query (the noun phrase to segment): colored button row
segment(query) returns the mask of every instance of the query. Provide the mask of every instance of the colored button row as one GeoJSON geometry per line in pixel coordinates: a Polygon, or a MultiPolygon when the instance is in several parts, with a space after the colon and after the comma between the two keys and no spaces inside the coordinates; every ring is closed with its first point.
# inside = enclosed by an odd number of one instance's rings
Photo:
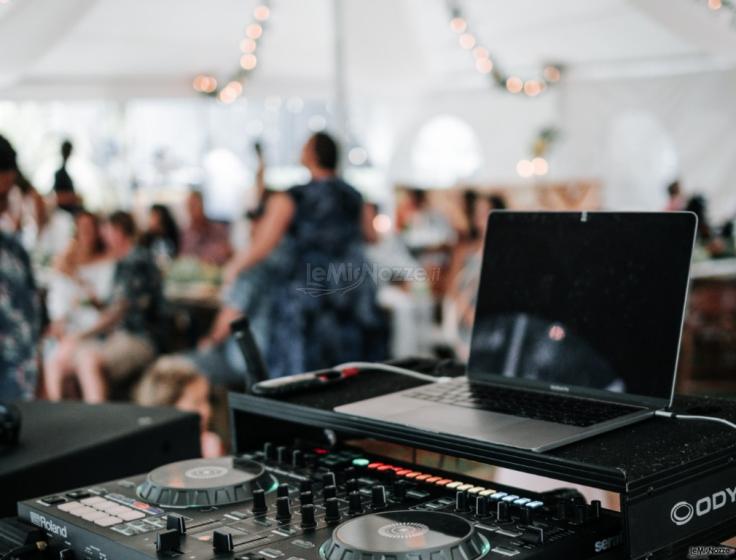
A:
{"type": "Polygon", "coordinates": [[[493,489],[432,475],[404,468],[378,462],[374,462],[366,465],[368,469],[378,472],[384,472],[390,470],[394,471],[397,476],[412,480],[444,487],[455,491],[466,492],[472,495],[483,496],[495,501],[500,500],[511,503],[518,506],[524,506],[530,509],[537,509],[543,507],[544,503],[540,501],[533,501],[528,498],[522,498],[517,495],[513,495],[493,489]]]}
{"type": "Polygon", "coordinates": [[[394,471],[397,476],[416,481],[457,490],[462,491],[466,491],[471,494],[488,495],[495,493],[495,490],[458,481],[404,468],[378,462],[374,462],[366,465],[368,469],[374,470],[378,472],[394,471]]]}

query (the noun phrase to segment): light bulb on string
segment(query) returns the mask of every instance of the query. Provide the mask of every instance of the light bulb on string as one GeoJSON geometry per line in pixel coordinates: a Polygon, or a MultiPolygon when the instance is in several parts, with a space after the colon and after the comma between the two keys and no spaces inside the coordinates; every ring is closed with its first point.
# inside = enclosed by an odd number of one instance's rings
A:
{"type": "Polygon", "coordinates": [[[267,20],[270,16],[270,10],[268,6],[264,5],[258,5],[254,10],[253,15],[256,20],[263,22],[267,20]]]}
{"type": "Polygon", "coordinates": [[[462,17],[456,16],[450,22],[450,27],[452,31],[459,34],[464,32],[467,28],[467,23],[462,17]]]}
{"type": "Polygon", "coordinates": [[[523,178],[527,178],[531,177],[534,173],[534,167],[532,162],[525,159],[521,159],[517,164],[516,169],[519,176],[523,178]]]}
{"type": "Polygon", "coordinates": [[[560,69],[553,65],[549,65],[544,68],[543,73],[544,78],[549,82],[556,82],[560,80],[561,74],[560,69]]]}
{"type": "Polygon", "coordinates": [[[536,157],[531,161],[533,172],[537,175],[542,176],[547,174],[549,170],[549,165],[545,158],[540,157],[536,157]]]}
{"type": "Polygon", "coordinates": [[[476,40],[474,36],[470,33],[465,33],[460,36],[459,41],[460,46],[464,49],[469,50],[473,48],[476,44],[476,40]]]}
{"type": "Polygon", "coordinates": [[[254,39],[248,38],[244,38],[240,43],[240,48],[242,52],[247,53],[254,53],[257,48],[257,43],[254,39]]]}
{"type": "Polygon", "coordinates": [[[520,78],[515,76],[510,76],[506,81],[506,87],[509,92],[515,94],[521,92],[523,88],[523,83],[520,78]]]}
{"type": "Polygon", "coordinates": [[[244,54],[240,59],[240,64],[243,69],[249,71],[253,70],[257,65],[257,57],[253,54],[244,54]]]}
{"type": "Polygon", "coordinates": [[[252,23],[246,27],[246,36],[251,39],[256,40],[260,38],[263,34],[263,30],[262,26],[256,23],[252,23]]]}
{"type": "Polygon", "coordinates": [[[487,74],[491,72],[493,68],[493,62],[488,58],[481,58],[476,61],[476,68],[480,73],[487,74]]]}

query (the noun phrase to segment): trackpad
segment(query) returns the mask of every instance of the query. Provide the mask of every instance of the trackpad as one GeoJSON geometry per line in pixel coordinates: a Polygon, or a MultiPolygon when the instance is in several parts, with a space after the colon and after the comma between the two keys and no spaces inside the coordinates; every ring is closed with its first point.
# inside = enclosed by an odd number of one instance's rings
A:
{"type": "Polygon", "coordinates": [[[493,434],[503,432],[512,426],[525,422],[525,419],[502,414],[439,404],[433,404],[416,409],[408,413],[404,411],[395,415],[389,415],[390,420],[398,423],[421,427],[435,432],[460,435],[467,437],[486,439],[493,434]]]}

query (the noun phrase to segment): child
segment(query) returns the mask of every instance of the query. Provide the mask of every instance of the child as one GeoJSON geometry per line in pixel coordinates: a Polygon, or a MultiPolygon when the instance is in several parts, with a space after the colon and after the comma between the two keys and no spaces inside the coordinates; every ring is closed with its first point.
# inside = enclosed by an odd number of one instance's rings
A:
{"type": "Polygon", "coordinates": [[[209,401],[209,382],[189,360],[179,356],[163,356],[156,361],[146,372],[136,390],[135,399],[138,404],[146,406],[173,406],[179,410],[199,413],[201,420],[201,442],[202,456],[208,458],[221,456],[224,452],[223,444],[219,436],[208,429],[212,413],[209,401]]]}

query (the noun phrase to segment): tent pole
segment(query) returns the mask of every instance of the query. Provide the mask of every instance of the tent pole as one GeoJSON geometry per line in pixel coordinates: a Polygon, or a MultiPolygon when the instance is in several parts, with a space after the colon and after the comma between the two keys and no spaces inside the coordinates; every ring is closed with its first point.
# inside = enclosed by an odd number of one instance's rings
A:
{"type": "Polygon", "coordinates": [[[350,139],[348,119],[348,109],[345,60],[345,46],[344,27],[345,23],[344,12],[344,0],[333,0],[334,38],[334,100],[336,128],[336,134],[343,146],[346,146],[350,139]]]}

